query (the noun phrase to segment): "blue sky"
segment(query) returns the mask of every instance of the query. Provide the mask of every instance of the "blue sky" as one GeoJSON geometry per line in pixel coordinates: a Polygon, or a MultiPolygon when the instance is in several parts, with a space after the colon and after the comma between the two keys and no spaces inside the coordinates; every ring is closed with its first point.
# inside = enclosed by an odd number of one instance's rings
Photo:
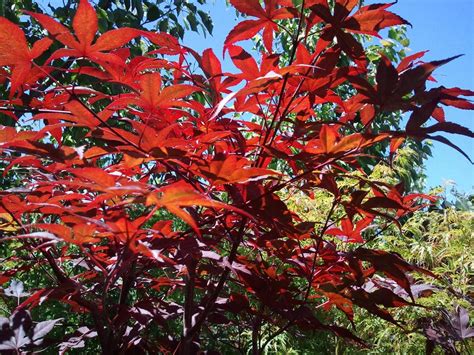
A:
{"type": "MultiPolygon", "coordinates": [[[[416,51],[430,49],[425,58],[431,60],[442,59],[459,54],[465,55],[435,71],[435,76],[439,83],[447,87],[459,87],[474,90],[474,0],[401,0],[391,9],[412,23],[413,27],[408,33],[411,41],[411,50],[416,51]]],[[[472,192],[474,184],[474,167],[458,153],[449,147],[436,143],[433,150],[433,157],[427,161],[428,186],[434,186],[442,184],[444,180],[454,180],[461,191],[472,192]]],[[[474,131],[474,112],[447,108],[446,113],[446,119],[466,126],[474,131]]],[[[474,160],[474,142],[469,138],[451,135],[450,139],[464,150],[474,160]]]]}
{"type": "MultiPolygon", "coordinates": [[[[413,27],[408,30],[408,36],[411,42],[410,47],[412,53],[424,50],[431,50],[425,55],[425,60],[435,60],[447,58],[459,54],[465,55],[435,71],[435,76],[440,85],[448,87],[458,87],[474,90],[474,0],[400,0],[390,9],[412,23],[413,27]]],[[[428,187],[442,185],[447,181],[452,180],[456,182],[459,190],[472,193],[474,185],[474,168],[466,159],[453,149],[434,142],[433,155],[427,162],[428,187]]],[[[226,6],[224,0],[207,0],[211,3],[207,7],[214,22],[214,35],[206,39],[192,34],[186,37],[184,43],[197,50],[202,50],[211,46],[219,57],[223,43],[227,34],[237,22],[235,18],[235,10],[226,6]]],[[[474,130],[474,112],[447,108],[446,113],[447,120],[459,123],[474,130]]],[[[463,149],[474,160],[474,143],[472,139],[453,135],[449,135],[449,139],[463,149]]],[[[370,4],[376,1],[365,1],[370,4]]]]}

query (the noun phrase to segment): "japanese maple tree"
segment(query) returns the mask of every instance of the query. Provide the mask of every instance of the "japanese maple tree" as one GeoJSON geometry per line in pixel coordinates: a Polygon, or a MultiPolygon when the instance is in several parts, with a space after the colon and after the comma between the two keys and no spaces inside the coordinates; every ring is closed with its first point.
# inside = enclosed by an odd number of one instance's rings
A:
{"type": "Polygon", "coordinates": [[[377,36],[382,29],[408,22],[389,10],[391,3],[358,7],[358,0],[304,0],[296,5],[291,0],[230,0],[231,5],[249,17],[237,25],[225,40],[224,51],[236,66],[236,73],[224,73],[218,56],[209,49],[200,54],[166,33],[123,27],[98,34],[97,14],[88,0],[81,0],[69,27],[44,14],[25,12],[43,28],[44,38],[31,43],[20,27],[0,17],[0,50],[1,80],[9,95],[1,100],[2,112],[9,115],[17,124],[0,128],[0,148],[6,184],[0,194],[1,242],[8,252],[1,265],[0,284],[7,284],[21,275],[42,269],[43,276],[29,293],[13,292],[20,301],[10,318],[1,319],[0,350],[30,351],[43,347],[59,347],[61,352],[98,343],[103,353],[195,353],[200,350],[241,351],[249,347],[259,355],[273,338],[285,331],[311,332],[326,331],[364,347],[369,344],[333,319],[331,308],[338,309],[351,323],[355,305],[387,321],[398,324],[388,309],[416,305],[412,289],[418,272],[435,276],[394,253],[369,248],[367,242],[436,198],[422,194],[405,194],[403,184],[393,185],[371,179],[367,171],[373,159],[389,162],[406,140],[434,139],[455,147],[440,131],[473,137],[468,129],[445,119],[443,105],[472,110],[474,105],[464,97],[473,96],[474,92],[458,88],[426,87],[434,70],[455,58],[424,63],[421,52],[408,57],[397,65],[382,55],[375,69],[371,67],[355,34],[377,36]],[[284,195],[304,192],[310,196],[319,189],[333,196],[324,224],[305,221],[288,207],[284,195]],[[393,111],[402,111],[409,116],[404,130],[373,130],[374,123],[393,111]],[[289,60],[282,61],[274,42],[288,22],[296,23],[289,60]],[[42,320],[33,327],[30,312],[43,309],[50,304],[60,305],[62,320],[42,320]],[[263,32],[264,53],[250,53],[237,44],[263,32]],[[130,50],[130,41],[142,41],[142,54],[130,50]],[[331,108],[332,120],[321,115],[320,107],[331,108]],[[248,344],[238,335],[246,330],[252,333],[248,344]],[[373,147],[387,147],[385,153],[374,157],[373,147]],[[341,94],[341,86],[352,88],[350,97],[341,94]],[[22,330],[33,335],[20,339],[15,334],[22,330]],[[315,47],[307,44],[318,37],[315,47]],[[393,283],[404,293],[396,293],[393,283]]]}

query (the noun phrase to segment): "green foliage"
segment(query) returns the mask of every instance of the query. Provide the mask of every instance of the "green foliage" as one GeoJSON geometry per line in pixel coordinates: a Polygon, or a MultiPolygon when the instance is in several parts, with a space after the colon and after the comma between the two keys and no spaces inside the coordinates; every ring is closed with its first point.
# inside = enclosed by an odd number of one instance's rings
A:
{"type": "MultiPolygon", "coordinates": [[[[472,281],[474,277],[474,256],[472,252],[474,245],[473,233],[474,227],[474,211],[459,211],[451,207],[445,209],[426,212],[418,212],[403,225],[401,234],[389,234],[378,237],[374,243],[378,248],[395,251],[412,262],[423,266],[433,271],[440,279],[420,278],[419,282],[439,286],[438,290],[427,292],[426,297],[422,297],[418,301],[423,307],[411,307],[397,310],[396,318],[403,322],[405,328],[399,328],[377,319],[363,312],[358,313],[355,321],[358,325],[359,331],[373,341],[374,348],[364,354],[384,354],[388,353],[407,354],[423,354],[425,347],[425,338],[420,334],[419,325],[420,319],[428,317],[440,318],[442,312],[451,312],[458,304],[467,309],[471,315],[474,311],[473,301],[474,289],[472,281]]],[[[458,349],[466,351],[473,345],[471,340],[471,345],[464,343],[458,344],[458,349]]],[[[354,348],[348,353],[357,353],[354,348]]]]}
{"type": "MultiPolygon", "coordinates": [[[[212,34],[213,24],[209,14],[200,8],[207,0],[162,0],[158,1],[138,0],[121,0],[117,1],[107,0],[100,0],[95,2],[99,20],[99,31],[104,32],[114,28],[127,27],[141,28],[145,27],[169,33],[179,38],[183,38],[185,32],[190,30],[204,34],[212,34]]],[[[49,0],[43,1],[19,0],[1,0],[0,5],[0,15],[5,17],[16,23],[21,22],[20,16],[22,10],[49,13],[64,23],[72,18],[72,12],[78,1],[74,0],[54,1],[49,0]]]]}
{"type": "MultiPolygon", "coordinates": [[[[441,200],[429,210],[418,211],[404,223],[401,229],[393,228],[381,234],[368,243],[370,247],[395,252],[412,263],[433,271],[437,279],[420,275],[416,283],[433,286],[432,290],[425,291],[417,301],[420,307],[404,307],[393,311],[394,318],[400,321],[403,327],[398,327],[370,314],[363,309],[356,309],[354,322],[361,337],[368,340],[373,347],[368,350],[361,350],[356,347],[352,347],[334,338],[320,339],[316,336],[306,341],[295,339],[291,343],[291,350],[296,349],[296,354],[314,353],[315,349],[307,346],[324,342],[327,353],[346,354],[425,354],[426,339],[422,333],[421,324],[423,319],[441,319],[443,315],[452,312],[458,304],[469,311],[470,315],[474,314],[474,253],[474,211],[470,197],[453,190],[454,201],[441,200]]],[[[301,194],[286,196],[289,207],[307,220],[321,226],[331,206],[331,195],[316,191],[313,199],[301,194]]],[[[413,150],[404,148],[394,160],[394,170],[380,163],[374,170],[373,178],[391,183],[395,183],[406,174],[405,163],[411,155],[416,154],[413,150]]],[[[458,350],[467,352],[474,346],[472,341],[457,343],[458,350]]],[[[339,324],[349,325],[346,318],[337,317],[339,324]]],[[[443,189],[432,192],[443,196],[443,189]]],[[[366,236],[371,236],[371,231],[366,231],[366,236]]],[[[437,349],[435,353],[441,353],[441,349],[437,349]]]]}

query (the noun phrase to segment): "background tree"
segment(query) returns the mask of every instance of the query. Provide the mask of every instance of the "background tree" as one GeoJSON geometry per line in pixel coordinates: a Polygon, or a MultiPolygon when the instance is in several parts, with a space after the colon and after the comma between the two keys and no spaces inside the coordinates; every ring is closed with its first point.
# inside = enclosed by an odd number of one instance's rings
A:
{"type": "MultiPolygon", "coordinates": [[[[213,25],[208,13],[204,12],[201,7],[205,4],[207,0],[189,0],[185,1],[179,0],[150,1],[144,0],[100,0],[93,3],[97,11],[99,31],[103,32],[119,27],[147,28],[172,34],[174,36],[182,39],[186,30],[199,32],[204,35],[212,33],[213,25]]],[[[25,0],[3,0],[0,6],[0,15],[16,23],[20,23],[20,17],[23,10],[33,11],[41,13],[47,13],[63,22],[69,21],[73,17],[75,6],[79,4],[77,0],[48,1],[36,2],[25,0]]]]}
{"type": "MultiPolygon", "coordinates": [[[[439,278],[426,277],[419,280],[419,284],[414,287],[417,301],[423,307],[403,307],[393,312],[404,327],[388,324],[383,320],[361,309],[355,311],[355,324],[363,338],[372,339],[373,349],[359,349],[349,346],[336,337],[315,335],[308,341],[300,339],[289,333],[277,342],[281,351],[292,353],[329,351],[334,353],[375,354],[384,354],[388,352],[417,354],[432,351],[451,353],[469,353],[472,348],[472,331],[467,337],[470,321],[469,315],[473,314],[473,301],[472,278],[474,266],[470,251],[472,242],[473,209],[469,197],[452,190],[450,194],[456,197],[451,201],[446,197],[447,193],[440,189],[431,193],[443,197],[428,210],[418,211],[403,223],[401,230],[395,227],[386,230],[368,243],[373,248],[397,252],[410,262],[432,270],[439,278]]],[[[322,217],[330,205],[330,195],[320,193],[313,199],[301,194],[286,196],[288,206],[306,221],[321,221],[322,217]]],[[[398,181],[398,174],[404,174],[403,166],[397,166],[399,160],[405,158],[406,152],[402,152],[393,162],[395,171],[381,163],[373,170],[372,179],[382,179],[390,183],[398,181]]],[[[334,318],[339,316],[334,311],[334,318]]]]}

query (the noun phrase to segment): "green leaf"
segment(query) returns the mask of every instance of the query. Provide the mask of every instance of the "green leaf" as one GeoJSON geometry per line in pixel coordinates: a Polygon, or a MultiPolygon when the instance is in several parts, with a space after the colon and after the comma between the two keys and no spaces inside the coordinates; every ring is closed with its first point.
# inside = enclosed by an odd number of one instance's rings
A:
{"type": "Polygon", "coordinates": [[[136,9],[137,13],[137,17],[140,21],[143,19],[144,15],[143,5],[141,1],[142,0],[133,0],[133,4],[135,9],[136,9]]]}
{"type": "Polygon", "coordinates": [[[198,28],[198,23],[197,21],[194,13],[190,12],[187,16],[186,18],[189,23],[191,30],[197,32],[198,28]]]}
{"type": "Polygon", "coordinates": [[[102,32],[102,33],[107,31],[109,27],[108,23],[109,21],[108,17],[108,13],[104,10],[99,8],[97,11],[98,17],[98,21],[99,31],[102,32]]]}
{"type": "Polygon", "coordinates": [[[212,20],[209,14],[201,10],[198,10],[198,13],[204,25],[209,33],[212,34],[213,29],[213,25],[212,20]]]}
{"type": "Polygon", "coordinates": [[[176,7],[177,14],[179,15],[179,13],[180,13],[183,2],[183,0],[174,0],[174,4],[176,7]]]}
{"type": "Polygon", "coordinates": [[[169,24],[167,19],[160,21],[158,25],[158,28],[160,32],[168,32],[169,24]]]}
{"type": "Polygon", "coordinates": [[[190,3],[185,3],[185,5],[191,12],[196,13],[197,9],[197,8],[194,4],[190,3]]]}
{"type": "Polygon", "coordinates": [[[162,16],[162,12],[161,11],[156,5],[152,4],[148,9],[147,14],[147,20],[150,21],[154,21],[161,17],[162,16]]]}

